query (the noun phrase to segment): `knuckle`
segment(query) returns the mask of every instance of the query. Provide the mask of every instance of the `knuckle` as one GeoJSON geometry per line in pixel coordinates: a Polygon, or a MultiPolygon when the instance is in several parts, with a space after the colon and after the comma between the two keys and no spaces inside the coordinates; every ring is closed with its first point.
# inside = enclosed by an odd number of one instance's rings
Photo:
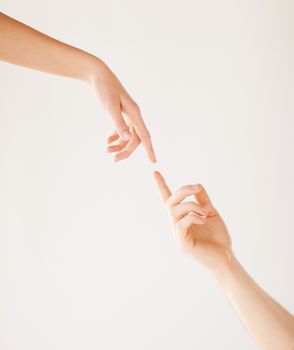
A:
{"type": "Polygon", "coordinates": [[[122,118],[114,118],[114,121],[116,128],[116,131],[118,131],[117,129],[125,129],[126,127],[126,126],[122,118]]]}
{"type": "Polygon", "coordinates": [[[137,114],[140,114],[141,110],[140,112],[140,108],[139,105],[134,101],[132,101],[130,107],[133,112],[137,114]]]}
{"type": "Polygon", "coordinates": [[[187,185],[185,185],[179,188],[180,193],[181,192],[186,192],[190,190],[191,190],[191,186],[187,185]]]}
{"type": "Polygon", "coordinates": [[[140,141],[141,142],[139,138],[135,133],[133,136],[133,143],[136,147],[139,143],[140,145],[140,141]]]}
{"type": "Polygon", "coordinates": [[[190,204],[190,208],[196,211],[198,211],[200,209],[199,205],[195,204],[197,203],[191,202],[190,204]]]}

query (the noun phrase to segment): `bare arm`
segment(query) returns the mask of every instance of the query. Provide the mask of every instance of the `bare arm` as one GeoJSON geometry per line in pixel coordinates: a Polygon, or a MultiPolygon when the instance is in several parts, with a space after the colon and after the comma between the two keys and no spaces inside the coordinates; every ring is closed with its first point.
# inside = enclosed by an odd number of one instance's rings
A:
{"type": "Polygon", "coordinates": [[[160,173],[156,172],[155,177],[158,186],[171,218],[176,240],[183,251],[192,256],[212,272],[216,278],[222,290],[233,306],[247,330],[262,350],[294,350],[294,317],[254,282],[234,256],[228,231],[221,217],[214,207],[203,186],[199,185],[187,185],[172,193],[169,189],[160,173]],[[195,201],[183,202],[185,198],[194,195],[195,201]]]}
{"type": "Polygon", "coordinates": [[[245,327],[261,349],[270,350],[278,349],[285,350],[294,350],[294,317],[285,309],[265,292],[248,274],[233,255],[229,269],[216,276],[219,282],[221,288],[226,296],[233,306],[245,327]]]}
{"type": "Polygon", "coordinates": [[[104,107],[112,119],[115,125],[116,132],[109,138],[109,142],[118,141],[118,144],[114,151],[113,148],[108,149],[110,152],[117,152],[115,160],[120,160],[126,158],[136,149],[141,141],[148,154],[150,160],[154,162],[156,161],[149,132],[146,127],[143,120],[138,106],[128,94],[113,72],[109,69],[105,63],[95,56],[84,51],[56,40],[0,12],[0,60],[41,71],[67,77],[81,80],[89,84],[101,101],[104,107]]]}
{"type": "Polygon", "coordinates": [[[85,81],[90,80],[97,63],[97,58],[81,50],[63,43],[48,36],[0,12],[0,58],[5,61],[14,64],[53,74],[60,75],[85,81]]]}

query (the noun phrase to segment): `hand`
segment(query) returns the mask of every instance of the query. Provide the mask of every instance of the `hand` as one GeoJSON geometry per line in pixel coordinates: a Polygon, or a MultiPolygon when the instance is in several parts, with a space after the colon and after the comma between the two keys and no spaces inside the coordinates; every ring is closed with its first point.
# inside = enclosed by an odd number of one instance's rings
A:
{"type": "Polygon", "coordinates": [[[116,161],[129,157],[141,142],[145,148],[149,157],[152,162],[156,162],[151,140],[150,135],[141,116],[139,108],[125,90],[117,78],[104,62],[93,55],[84,51],[56,40],[0,12],[0,59],[15,64],[57,75],[64,76],[85,81],[91,86],[114,122],[116,132],[109,140],[119,140],[119,147],[116,147],[116,161]]]}
{"type": "Polygon", "coordinates": [[[96,60],[96,67],[88,80],[91,86],[94,90],[96,94],[101,101],[104,108],[112,119],[115,125],[115,133],[109,137],[107,141],[110,145],[107,149],[107,151],[116,153],[115,160],[119,161],[128,157],[132,154],[141,142],[143,145],[151,162],[156,162],[156,159],[152,144],[151,137],[142,118],[139,107],[126,91],[120,82],[114,74],[102,61],[98,60],[98,64],[96,60]],[[114,142],[118,142],[115,144],[110,144],[114,142]]]}
{"type": "Polygon", "coordinates": [[[208,195],[202,185],[190,185],[182,187],[172,194],[160,172],[155,172],[154,174],[159,190],[168,210],[171,220],[176,240],[180,248],[186,253],[193,256],[202,264],[213,272],[218,273],[229,268],[232,254],[231,247],[231,240],[227,229],[222,219],[211,203],[208,195]],[[183,202],[186,198],[193,195],[197,201],[183,202]]]}

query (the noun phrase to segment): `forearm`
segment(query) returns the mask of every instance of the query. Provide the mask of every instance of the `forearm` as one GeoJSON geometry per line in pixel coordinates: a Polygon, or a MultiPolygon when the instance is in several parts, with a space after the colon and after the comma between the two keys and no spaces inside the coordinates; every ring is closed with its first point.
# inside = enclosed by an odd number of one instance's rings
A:
{"type": "Polygon", "coordinates": [[[41,33],[34,29],[1,13],[0,14],[0,59],[7,62],[45,72],[81,80],[88,82],[95,70],[99,69],[99,63],[104,64],[98,58],[84,51],[61,42],[41,33]]]}
{"type": "Polygon", "coordinates": [[[253,338],[260,347],[265,350],[294,350],[294,317],[257,285],[251,277],[247,273],[235,257],[232,257],[231,265],[229,269],[225,272],[217,274],[217,278],[221,288],[233,306],[245,326],[253,338]]]}

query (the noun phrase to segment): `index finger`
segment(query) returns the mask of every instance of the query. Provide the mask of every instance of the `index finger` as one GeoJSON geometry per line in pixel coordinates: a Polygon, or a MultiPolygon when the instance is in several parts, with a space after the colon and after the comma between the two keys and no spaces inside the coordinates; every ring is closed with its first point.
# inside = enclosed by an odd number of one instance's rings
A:
{"type": "Polygon", "coordinates": [[[130,116],[134,124],[135,129],[142,143],[143,147],[144,147],[151,162],[156,163],[156,158],[152,143],[151,137],[149,132],[145,124],[143,119],[139,108],[138,107],[131,110],[131,116],[130,116]]]}
{"type": "Polygon", "coordinates": [[[151,162],[156,163],[156,158],[152,143],[151,137],[149,131],[148,131],[144,122],[140,114],[135,122],[135,128],[138,135],[142,143],[143,147],[144,147],[151,162]]]}
{"type": "Polygon", "coordinates": [[[164,202],[170,197],[172,193],[171,192],[162,175],[157,171],[155,171],[154,174],[155,179],[160,192],[162,198],[164,202]]]}

